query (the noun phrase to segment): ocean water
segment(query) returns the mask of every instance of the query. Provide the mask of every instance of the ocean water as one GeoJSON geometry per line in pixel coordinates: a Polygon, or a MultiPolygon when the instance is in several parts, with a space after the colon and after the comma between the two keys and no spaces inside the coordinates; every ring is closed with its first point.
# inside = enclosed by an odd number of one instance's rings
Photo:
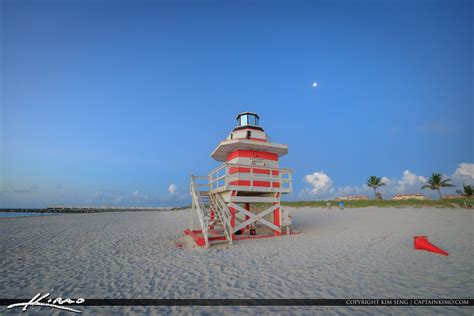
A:
{"type": "Polygon", "coordinates": [[[43,215],[41,213],[31,212],[0,212],[0,218],[9,218],[22,217],[39,216],[45,216],[56,215],[58,214],[50,213],[43,213],[43,215]]]}

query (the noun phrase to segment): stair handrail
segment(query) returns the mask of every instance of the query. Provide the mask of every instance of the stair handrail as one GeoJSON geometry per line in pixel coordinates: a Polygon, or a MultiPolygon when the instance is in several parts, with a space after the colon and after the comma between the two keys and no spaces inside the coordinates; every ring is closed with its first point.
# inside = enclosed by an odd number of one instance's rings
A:
{"type": "Polygon", "coordinates": [[[215,205],[214,207],[216,208],[220,215],[223,221],[223,225],[224,231],[229,242],[232,244],[232,236],[233,230],[231,224],[231,213],[223,199],[219,194],[210,194],[215,205]]]}
{"type": "Polygon", "coordinates": [[[209,223],[205,212],[206,208],[203,202],[201,197],[200,192],[197,188],[197,185],[194,179],[194,176],[191,176],[191,186],[190,184],[192,198],[193,200],[193,205],[198,215],[198,218],[200,222],[202,230],[202,232],[205,242],[206,248],[210,247],[209,246],[209,233],[208,231],[209,223]]]}

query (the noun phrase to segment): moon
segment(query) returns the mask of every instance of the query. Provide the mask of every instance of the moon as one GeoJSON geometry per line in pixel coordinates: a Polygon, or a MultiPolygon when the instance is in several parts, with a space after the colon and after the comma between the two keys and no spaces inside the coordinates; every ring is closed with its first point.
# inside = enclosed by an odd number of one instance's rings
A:
{"type": "Polygon", "coordinates": [[[313,88],[316,88],[318,84],[315,82],[312,83],[313,88]]]}

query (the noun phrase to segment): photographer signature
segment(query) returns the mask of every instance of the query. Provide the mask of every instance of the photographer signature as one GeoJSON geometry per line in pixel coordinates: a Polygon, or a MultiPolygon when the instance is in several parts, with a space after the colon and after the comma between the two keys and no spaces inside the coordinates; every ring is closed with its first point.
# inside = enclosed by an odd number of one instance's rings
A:
{"type": "Polygon", "coordinates": [[[51,295],[48,293],[42,296],[41,297],[41,293],[36,294],[29,302],[21,303],[17,303],[7,306],[7,309],[18,307],[23,307],[23,311],[27,310],[29,306],[41,306],[48,307],[77,313],[81,313],[81,311],[62,305],[65,304],[81,304],[85,302],[85,298],[79,298],[75,300],[69,298],[63,299],[59,297],[53,300],[52,298],[47,299],[47,301],[41,302],[51,295]]]}

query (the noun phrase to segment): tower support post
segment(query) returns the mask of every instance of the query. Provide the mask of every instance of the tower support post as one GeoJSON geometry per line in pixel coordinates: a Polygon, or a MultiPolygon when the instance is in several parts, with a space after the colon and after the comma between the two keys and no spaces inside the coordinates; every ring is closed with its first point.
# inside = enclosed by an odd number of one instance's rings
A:
{"type": "MultiPolygon", "coordinates": [[[[250,203],[244,203],[244,208],[248,211],[250,211],[250,203]]],[[[246,222],[250,217],[247,215],[244,216],[246,222]]],[[[246,230],[250,228],[250,225],[248,225],[243,229],[246,230]]]]}
{"type": "Polygon", "coordinates": [[[281,221],[280,202],[280,193],[276,193],[275,196],[278,200],[279,201],[272,204],[274,205],[278,205],[278,208],[275,209],[273,213],[274,221],[274,225],[276,225],[279,229],[279,231],[274,230],[274,235],[277,236],[281,235],[281,221]]]}
{"type": "MultiPolygon", "coordinates": [[[[232,235],[232,239],[235,239],[235,235],[236,217],[236,211],[234,207],[229,207],[229,208],[231,215],[231,219],[232,235]]],[[[236,196],[237,191],[232,191],[231,194],[231,196],[236,196]]]]}

